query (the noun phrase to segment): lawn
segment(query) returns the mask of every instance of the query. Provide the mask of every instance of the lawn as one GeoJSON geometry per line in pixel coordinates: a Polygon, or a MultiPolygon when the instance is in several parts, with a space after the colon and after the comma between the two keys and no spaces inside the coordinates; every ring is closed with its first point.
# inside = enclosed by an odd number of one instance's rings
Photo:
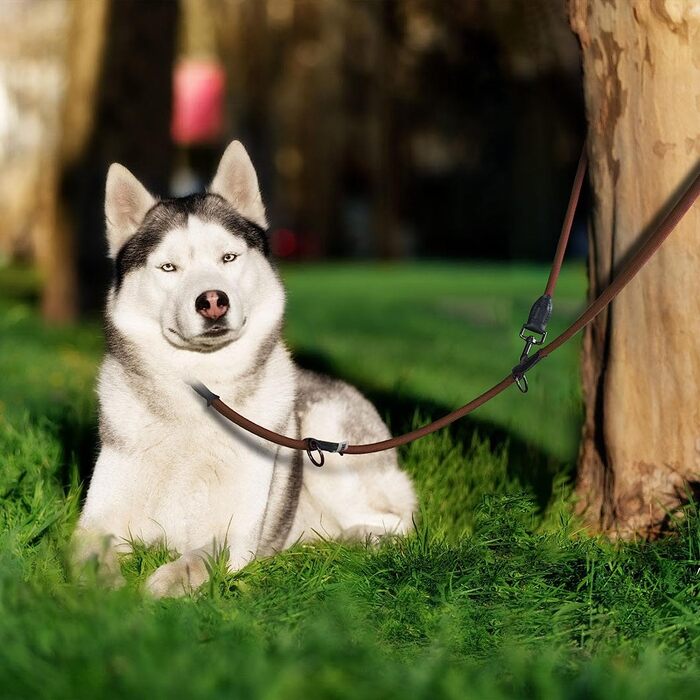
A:
{"type": "MultiPolygon", "coordinates": [[[[530,372],[532,390],[526,396],[512,388],[463,423],[405,448],[401,459],[415,479],[421,499],[421,519],[414,535],[376,548],[327,542],[293,549],[228,576],[219,565],[210,584],[192,598],[157,602],[143,598],[138,588],[153,569],[173,555],[162,548],[136,551],[121,562],[129,585],[116,592],[70,581],[63,557],[96,447],[94,376],[102,349],[99,320],[64,329],[45,328],[34,310],[35,280],[21,270],[0,271],[0,698],[188,697],[343,698],[696,698],[700,692],[700,519],[692,506],[672,537],[653,543],[614,544],[586,535],[572,516],[571,481],[581,414],[577,369],[579,342],[565,347],[530,372]]],[[[283,271],[289,290],[288,340],[303,364],[353,380],[374,400],[396,433],[462,404],[507,374],[522,346],[516,335],[548,272],[537,266],[426,265],[289,267],[283,271]]],[[[585,291],[584,268],[575,266],[563,271],[555,304],[554,334],[582,308],[585,291]]]]}

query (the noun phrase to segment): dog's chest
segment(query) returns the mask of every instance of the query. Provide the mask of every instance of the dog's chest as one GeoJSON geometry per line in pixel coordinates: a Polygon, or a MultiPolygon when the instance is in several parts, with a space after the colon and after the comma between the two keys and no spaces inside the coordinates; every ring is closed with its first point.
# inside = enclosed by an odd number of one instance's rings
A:
{"type": "MultiPolygon", "coordinates": [[[[202,546],[215,534],[220,541],[225,538],[227,528],[236,515],[236,507],[255,475],[250,473],[248,466],[256,455],[245,447],[206,431],[181,429],[169,431],[157,441],[144,444],[130,487],[129,529],[147,542],[166,539],[169,546],[181,551],[202,546]]],[[[259,466],[258,475],[263,476],[259,466]]],[[[144,443],[148,442],[146,434],[144,443]]]]}

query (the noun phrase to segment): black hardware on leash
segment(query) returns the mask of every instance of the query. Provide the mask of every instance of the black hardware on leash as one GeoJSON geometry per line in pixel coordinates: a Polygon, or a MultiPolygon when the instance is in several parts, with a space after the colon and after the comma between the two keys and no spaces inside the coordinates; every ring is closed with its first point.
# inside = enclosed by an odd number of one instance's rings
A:
{"type": "Polygon", "coordinates": [[[235,411],[201,383],[192,384],[193,388],[220,414],[251,433],[278,445],[306,452],[313,464],[320,467],[324,462],[324,451],[342,454],[368,454],[399,447],[439,430],[472,412],[515,383],[521,391],[526,392],[528,388],[526,374],[534,366],[564,344],[593,320],[602,310],[606,308],[655,253],[700,195],[700,171],[643,244],[619,271],[614,279],[568,328],[546,345],[547,326],[552,310],[552,297],[563,259],[586,168],[585,145],[578,166],[567,212],[544,295],[534,303],[527,321],[521,329],[520,336],[526,343],[518,364],[502,380],[463,406],[435,421],[403,435],[368,444],[325,441],[313,438],[297,439],[277,433],[255,423],[235,411]],[[540,347],[533,355],[528,354],[534,345],[540,347]]]}
{"type": "Polygon", "coordinates": [[[553,306],[551,296],[543,295],[532,306],[527,322],[522,326],[519,337],[525,341],[525,345],[520,357],[520,362],[512,371],[517,386],[521,392],[526,393],[529,387],[525,372],[537,363],[538,353],[532,356],[528,355],[533,346],[543,344],[547,336],[547,325],[551,316],[553,306]]]}
{"type": "Polygon", "coordinates": [[[543,295],[536,300],[531,308],[527,321],[521,328],[519,336],[525,343],[519,364],[513,368],[512,372],[516,385],[521,392],[526,393],[529,387],[525,374],[540,359],[538,352],[530,358],[529,353],[533,346],[542,346],[547,338],[547,326],[553,311],[553,295],[565,254],[587,167],[586,143],[584,142],[578,164],[569,200],[552,266],[545,290],[543,295]]]}

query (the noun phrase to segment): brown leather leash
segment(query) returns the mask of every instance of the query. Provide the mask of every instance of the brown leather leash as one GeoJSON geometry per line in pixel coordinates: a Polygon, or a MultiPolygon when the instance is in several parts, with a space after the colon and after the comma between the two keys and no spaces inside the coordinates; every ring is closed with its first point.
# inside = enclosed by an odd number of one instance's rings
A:
{"type": "Polygon", "coordinates": [[[505,378],[465,405],[435,421],[403,435],[368,444],[351,444],[310,438],[296,439],[268,429],[239,414],[201,383],[192,383],[192,388],[199,394],[220,414],[243,429],[274,444],[306,452],[313,464],[320,467],[324,462],[324,452],[355,455],[379,452],[401,446],[444,428],[475,410],[515,383],[521,391],[526,392],[528,388],[526,373],[539,362],[560,347],[588,324],[614,299],[656,252],[700,195],[700,171],[634,256],[629,259],[613,280],[570,326],[545,347],[544,342],[547,335],[546,327],[552,312],[552,298],[568,241],[587,165],[586,148],[584,143],[553,264],[544,294],[533,304],[527,321],[519,332],[526,345],[518,363],[505,378]],[[529,354],[533,346],[543,346],[533,354],[529,354]]]}

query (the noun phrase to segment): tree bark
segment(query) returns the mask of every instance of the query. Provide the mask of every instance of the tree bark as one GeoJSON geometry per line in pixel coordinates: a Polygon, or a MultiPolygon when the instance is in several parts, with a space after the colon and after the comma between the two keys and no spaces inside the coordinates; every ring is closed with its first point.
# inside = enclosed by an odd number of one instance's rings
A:
{"type": "MultiPolygon", "coordinates": [[[[577,485],[580,507],[591,527],[624,537],[657,534],[675,508],[700,484],[700,248],[700,206],[693,207],[655,257],[584,334],[582,376],[586,408],[577,485]]],[[[582,47],[593,209],[590,232],[589,295],[596,296],[645,237],[697,169],[700,150],[700,13],[696,2],[661,0],[570,0],[570,20],[582,47]]]]}

